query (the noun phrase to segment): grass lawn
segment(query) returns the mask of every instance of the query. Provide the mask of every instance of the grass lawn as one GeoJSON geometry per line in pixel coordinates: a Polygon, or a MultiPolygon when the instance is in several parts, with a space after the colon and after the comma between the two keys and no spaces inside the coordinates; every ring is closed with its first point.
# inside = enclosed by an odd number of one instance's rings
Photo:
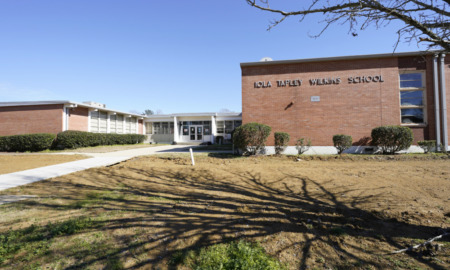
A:
{"type": "MultiPolygon", "coordinates": [[[[207,261],[220,256],[230,247],[240,245],[241,241],[257,243],[269,255],[290,269],[450,269],[450,237],[435,241],[443,246],[438,250],[421,249],[407,254],[389,254],[393,251],[423,242],[450,227],[450,166],[448,156],[397,156],[390,158],[371,156],[357,158],[349,156],[297,161],[296,157],[240,157],[200,154],[196,155],[196,166],[191,166],[188,154],[142,157],[108,167],[92,169],[0,192],[4,194],[36,195],[36,198],[0,206],[0,268],[5,269],[162,269],[188,269],[196,255],[207,261]],[[201,248],[208,248],[210,253],[204,253],[201,248]]],[[[242,244],[242,250],[249,247],[242,244]]]]}

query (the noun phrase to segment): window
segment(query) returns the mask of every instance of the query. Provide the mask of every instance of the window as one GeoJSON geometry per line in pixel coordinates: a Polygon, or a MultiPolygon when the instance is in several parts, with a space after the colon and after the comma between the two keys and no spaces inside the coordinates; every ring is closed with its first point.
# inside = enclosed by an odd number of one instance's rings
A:
{"type": "Polygon", "coordinates": [[[124,133],[129,134],[131,133],[131,131],[132,127],[131,122],[132,119],[130,117],[126,117],[125,120],[126,124],[125,122],[126,126],[125,127],[126,132],[124,133]]]}
{"type": "Polygon", "coordinates": [[[235,120],[234,123],[234,128],[236,128],[242,125],[242,121],[240,120],[235,120]]]}
{"type": "Polygon", "coordinates": [[[160,124],[159,122],[155,122],[154,124],[153,122],[153,128],[154,134],[161,134],[160,124]]]}
{"type": "Polygon", "coordinates": [[[167,122],[162,122],[161,125],[161,134],[169,134],[169,123],[167,122]]]}
{"type": "Polygon", "coordinates": [[[203,121],[203,134],[206,135],[211,135],[211,121],[203,121]]]}
{"type": "Polygon", "coordinates": [[[231,134],[231,132],[232,132],[234,128],[233,127],[233,121],[225,121],[225,133],[227,134],[231,134]]]}
{"type": "Polygon", "coordinates": [[[185,136],[189,135],[189,129],[187,125],[183,125],[183,135],[185,136]]]}
{"type": "Polygon", "coordinates": [[[110,133],[117,133],[117,122],[116,124],[117,119],[117,115],[110,115],[110,133]]]}
{"type": "Polygon", "coordinates": [[[122,134],[124,130],[123,131],[124,127],[124,116],[122,115],[117,115],[117,132],[118,134],[122,134]]]}
{"type": "Polygon", "coordinates": [[[153,125],[153,134],[173,134],[174,127],[174,123],[172,122],[154,122],[153,125]]]}
{"type": "Polygon", "coordinates": [[[107,120],[108,116],[107,112],[99,112],[99,116],[98,114],[99,120],[99,127],[98,132],[101,133],[107,133],[107,120]]]}
{"type": "Polygon", "coordinates": [[[423,72],[413,71],[415,72],[402,72],[400,75],[400,97],[401,119],[401,124],[425,124],[425,103],[424,99],[425,81],[425,77],[423,72]]]}
{"type": "Polygon", "coordinates": [[[224,127],[225,129],[224,125],[224,121],[217,121],[216,125],[217,131],[217,133],[224,133],[224,127]]]}
{"type": "Polygon", "coordinates": [[[90,132],[98,132],[99,126],[99,112],[97,111],[91,111],[90,114],[90,132]]]}
{"type": "Polygon", "coordinates": [[[152,123],[147,123],[149,122],[145,123],[146,134],[152,134],[152,123]]]}
{"type": "Polygon", "coordinates": [[[130,133],[132,134],[136,134],[137,132],[137,118],[135,117],[131,117],[130,120],[131,127],[130,128],[130,133]]]}

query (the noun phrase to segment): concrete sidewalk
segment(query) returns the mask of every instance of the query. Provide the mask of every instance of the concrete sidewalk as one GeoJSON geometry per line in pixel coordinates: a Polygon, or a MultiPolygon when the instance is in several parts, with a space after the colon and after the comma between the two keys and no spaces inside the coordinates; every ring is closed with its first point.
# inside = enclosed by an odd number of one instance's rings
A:
{"type": "MultiPolygon", "coordinates": [[[[6,189],[39,181],[72,173],[75,172],[85,170],[90,168],[108,166],[139,156],[158,154],[173,152],[186,152],[192,146],[178,145],[160,146],[134,149],[105,153],[82,153],[82,154],[93,157],[87,159],[70,162],[54,165],[33,169],[6,174],[0,175],[0,191],[6,189]]],[[[72,153],[64,153],[67,154],[81,154],[74,152],[72,153]]]]}

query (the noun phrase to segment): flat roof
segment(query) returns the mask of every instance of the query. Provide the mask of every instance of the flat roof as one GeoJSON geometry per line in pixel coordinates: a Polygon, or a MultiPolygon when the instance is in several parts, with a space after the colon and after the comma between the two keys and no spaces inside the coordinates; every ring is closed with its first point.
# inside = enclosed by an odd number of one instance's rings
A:
{"type": "Polygon", "coordinates": [[[238,117],[242,116],[242,113],[233,112],[225,113],[205,112],[203,113],[184,113],[164,114],[148,115],[145,117],[150,119],[155,118],[174,117],[192,117],[211,116],[220,116],[227,117],[225,116],[234,117],[238,117]]]}
{"type": "Polygon", "coordinates": [[[246,62],[240,63],[241,69],[242,67],[257,66],[275,65],[284,64],[292,64],[314,62],[336,61],[347,60],[363,59],[380,58],[401,57],[410,56],[416,56],[434,54],[442,53],[444,51],[416,51],[412,52],[390,53],[378,54],[356,55],[342,56],[332,57],[310,58],[300,59],[286,60],[266,61],[250,62],[246,62]]]}
{"type": "Polygon", "coordinates": [[[125,115],[129,115],[142,118],[144,118],[147,116],[138,114],[120,111],[103,107],[90,105],[90,104],[75,102],[68,100],[53,100],[49,101],[30,101],[8,102],[0,102],[0,107],[7,107],[28,106],[50,105],[55,105],[59,104],[64,105],[75,105],[80,107],[84,107],[88,108],[117,113],[125,115]]]}

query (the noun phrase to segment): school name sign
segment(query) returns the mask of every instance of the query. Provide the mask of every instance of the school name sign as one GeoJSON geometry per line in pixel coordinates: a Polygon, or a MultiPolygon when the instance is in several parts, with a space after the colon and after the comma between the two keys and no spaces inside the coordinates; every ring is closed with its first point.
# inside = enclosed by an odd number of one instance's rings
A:
{"type": "MultiPolygon", "coordinates": [[[[270,81],[258,81],[254,82],[254,88],[269,88],[273,86],[280,87],[298,87],[303,85],[303,79],[293,79],[291,80],[278,80],[273,83],[270,81]]],[[[347,84],[371,83],[383,83],[384,81],[382,75],[369,75],[365,76],[347,77],[347,84]]],[[[330,78],[317,78],[309,79],[308,81],[311,86],[334,85],[338,85],[342,83],[342,79],[339,77],[334,77],[330,78]]]]}

